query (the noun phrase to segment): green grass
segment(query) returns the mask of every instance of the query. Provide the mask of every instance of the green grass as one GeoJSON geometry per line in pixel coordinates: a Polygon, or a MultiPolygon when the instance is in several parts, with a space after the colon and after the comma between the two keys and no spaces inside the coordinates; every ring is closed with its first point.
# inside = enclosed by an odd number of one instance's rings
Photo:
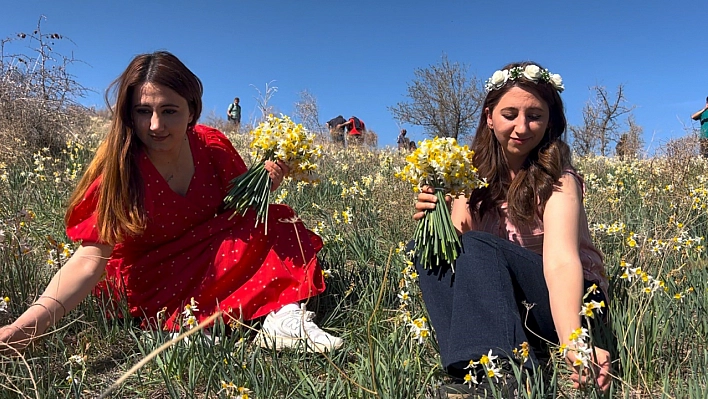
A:
{"type": "MultiPolygon", "coordinates": [[[[219,322],[212,332],[223,341],[212,346],[200,335],[190,345],[180,342],[156,356],[115,391],[111,397],[194,397],[224,398],[236,396],[222,388],[222,382],[247,387],[254,398],[426,398],[444,378],[432,336],[419,343],[402,317],[406,310],[412,319],[426,316],[418,288],[403,272],[406,258],[396,249],[414,235],[412,189],[393,177],[396,167],[403,167],[403,156],[395,152],[329,148],[321,164],[321,182],[316,186],[287,182],[273,195],[293,207],[308,226],[322,236],[326,245],[319,255],[323,268],[331,272],[326,293],[307,304],[317,315],[317,324],[345,339],[345,346],[331,355],[312,355],[294,351],[274,352],[251,344],[260,322],[232,326],[219,322]],[[403,307],[397,295],[403,290],[410,291],[411,300],[403,307]]],[[[655,159],[632,163],[603,158],[577,159],[577,164],[587,178],[586,207],[595,242],[603,252],[612,287],[608,329],[594,332],[596,343],[613,351],[615,380],[610,398],[648,397],[699,398],[708,397],[708,351],[705,343],[708,335],[708,275],[704,248],[708,216],[704,207],[708,200],[707,162],[697,159],[655,159]],[[631,282],[622,278],[622,260],[642,270],[631,282]],[[652,280],[664,282],[660,289],[645,294],[652,280]]],[[[95,141],[89,138],[80,146],[71,142],[64,154],[38,156],[0,167],[0,225],[4,237],[0,245],[0,296],[10,297],[8,313],[0,313],[0,324],[7,324],[31,304],[63,261],[62,246],[73,248],[63,232],[63,213],[77,174],[90,158],[95,141]]],[[[162,333],[142,331],[131,321],[106,319],[103,305],[91,296],[19,359],[0,358],[0,398],[64,398],[97,397],[129,369],[168,339],[162,333]],[[71,355],[87,356],[84,366],[68,362],[71,355]],[[66,380],[70,370],[75,378],[71,383],[66,380]]],[[[529,397],[601,397],[596,391],[573,391],[565,377],[569,371],[557,361],[551,364],[552,381],[534,383],[529,397]]],[[[250,163],[244,136],[233,136],[235,145],[250,163]]]]}

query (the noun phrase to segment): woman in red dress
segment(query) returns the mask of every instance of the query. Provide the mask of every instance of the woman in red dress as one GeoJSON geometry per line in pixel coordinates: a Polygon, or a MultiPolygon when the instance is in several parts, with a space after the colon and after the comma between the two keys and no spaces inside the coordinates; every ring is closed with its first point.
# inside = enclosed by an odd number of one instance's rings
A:
{"type": "MultiPolygon", "coordinates": [[[[322,245],[320,238],[305,228],[292,209],[283,205],[271,205],[268,222],[269,233],[265,234],[263,224],[256,227],[255,212],[231,218],[232,212],[224,211],[222,202],[231,180],[247,170],[244,162],[227,138],[220,131],[196,124],[201,112],[202,83],[176,56],[166,51],[136,56],[124,72],[109,88],[116,96],[111,128],[73,194],[65,218],[68,236],[82,245],[54,277],[41,297],[11,325],[0,330],[0,341],[21,348],[81,302],[93,289],[97,295],[115,298],[125,295],[131,315],[172,330],[182,327],[190,328],[220,309],[230,318],[247,320],[266,316],[255,342],[263,346],[281,348],[304,344],[307,350],[321,352],[332,350],[342,345],[342,340],[323,331],[312,322],[313,315],[300,302],[324,291],[324,280],[315,255],[322,245]]],[[[266,167],[276,190],[289,170],[283,163],[266,162],[266,167]]]]}

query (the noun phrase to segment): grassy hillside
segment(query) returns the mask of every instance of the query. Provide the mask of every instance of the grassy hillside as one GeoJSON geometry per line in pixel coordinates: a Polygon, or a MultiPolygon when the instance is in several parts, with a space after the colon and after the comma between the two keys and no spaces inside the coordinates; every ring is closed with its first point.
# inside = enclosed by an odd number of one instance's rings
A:
{"type": "MultiPolygon", "coordinates": [[[[262,350],[251,343],[259,323],[218,323],[213,333],[221,338],[221,344],[212,346],[207,338],[199,335],[188,344],[181,342],[160,353],[132,376],[114,393],[114,397],[207,397],[221,398],[238,397],[237,386],[249,389],[251,398],[426,398],[443,378],[433,338],[413,326],[427,316],[415,280],[401,247],[413,234],[413,192],[392,175],[404,162],[403,155],[395,151],[328,147],[322,165],[321,182],[316,186],[287,181],[274,196],[295,208],[308,227],[321,235],[326,244],[320,256],[329,283],[326,293],[307,306],[317,312],[317,323],[345,339],[345,347],[329,356],[262,350]]],[[[708,225],[708,162],[698,158],[671,156],[631,162],[599,157],[575,160],[587,183],[586,206],[595,243],[603,251],[611,284],[608,331],[592,331],[604,348],[613,343],[615,380],[610,397],[708,398],[708,351],[706,344],[708,333],[708,278],[704,239],[708,225]]],[[[0,297],[8,297],[7,309],[0,312],[0,324],[7,324],[33,302],[53,274],[71,254],[76,245],[68,242],[63,230],[63,215],[67,199],[102,134],[98,124],[65,143],[63,151],[41,151],[0,165],[0,297]]],[[[168,339],[158,332],[145,332],[129,321],[107,319],[98,300],[90,297],[20,358],[0,358],[0,398],[96,397],[135,364],[168,339]]],[[[549,368],[550,383],[534,383],[526,397],[601,397],[592,390],[576,391],[568,387],[567,368],[555,359],[549,368]]],[[[246,136],[231,135],[236,147],[249,163],[246,136]]]]}

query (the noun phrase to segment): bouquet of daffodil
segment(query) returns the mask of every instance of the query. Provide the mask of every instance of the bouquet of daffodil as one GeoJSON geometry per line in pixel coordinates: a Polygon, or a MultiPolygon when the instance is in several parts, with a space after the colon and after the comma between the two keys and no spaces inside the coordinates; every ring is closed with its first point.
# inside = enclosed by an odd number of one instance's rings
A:
{"type": "Polygon", "coordinates": [[[412,184],[417,193],[423,185],[427,185],[434,189],[438,205],[432,210],[426,211],[425,216],[419,221],[414,235],[416,260],[425,268],[446,264],[450,264],[454,273],[454,262],[460,253],[461,243],[446,206],[445,196],[449,194],[454,197],[461,194],[469,195],[473,189],[485,186],[486,182],[478,179],[477,170],[472,163],[474,153],[466,146],[459,146],[454,138],[436,138],[420,142],[417,149],[406,157],[407,165],[400,171],[395,176],[412,184]]]}
{"type": "Polygon", "coordinates": [[[234,209],[234,215],[238,213],[245,214],[249,208],[253,208],[257,211],[256,223],[266,223],[266,232],[269,200],[272,182],[264,163],[268,160],[275,162],[281,161],[289,167],[291,179],[302,181],[313,181],[317,165],[314,161],[322,155],[321,146],[314,144],[315,135],[310,133],[300,124],[296,124],[287,116],[276,117],[271,114],[250,133],[252,140],[250,145],[253,157],[258,160],[248,171],[232,180],[230,189],[224,200],[226,209],[234,209]]]}

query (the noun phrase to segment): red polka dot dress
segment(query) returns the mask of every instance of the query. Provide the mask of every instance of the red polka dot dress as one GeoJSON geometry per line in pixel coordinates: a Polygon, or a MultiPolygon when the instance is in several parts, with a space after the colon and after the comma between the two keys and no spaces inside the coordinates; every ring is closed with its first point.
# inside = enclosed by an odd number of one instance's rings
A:
{"type": "MultiPolygon", "coordinates": [[[[143,180],[148,224],[140,237],[131,237],[116,245],[106,268],[106,278],[96,287],[95,294],[115,298],[125,295],[132,316],[150,319],[166,307],[166,328],[177,328],[182,308],[193,296],[201,310],[194,315],[201,321],[219,308],[235,318],[253,319],[267,314],[287,304],[300,301],[323,292],[326,287],[315,255],[322,247],[322,240],[299,221],[292,220],[296,215],[292,209],[284,205],[270,205],[268,219],[268,235],[264,234],[264,226],[255,227],[255,212],[249,212],[243,217],[236,215],[229,221],[232,211],[223,211],[222,202],[231,180],[248,169],[228,139],[218,130],[198,125],[188,134],[195,170],[185,197],[175,193],[143,152],[139,164],[143,180]]],[[[83,201],[71,213],[66,231],[71,240],[87,243],[99,243],[95,215],[100,178],[90,186],[83,201]]]]}

